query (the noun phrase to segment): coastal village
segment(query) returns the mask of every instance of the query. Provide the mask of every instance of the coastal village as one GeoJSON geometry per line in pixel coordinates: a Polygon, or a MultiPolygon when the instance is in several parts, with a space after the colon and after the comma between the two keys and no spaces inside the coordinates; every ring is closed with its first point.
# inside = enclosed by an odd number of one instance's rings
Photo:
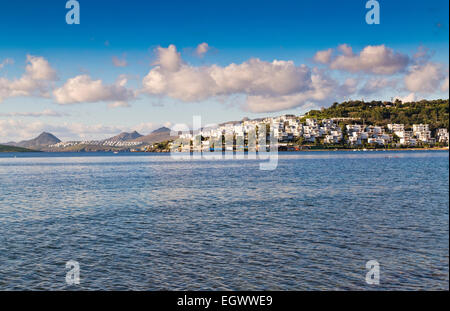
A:
{"type": "MultiPolygon", "coordinates": [[[[318,120],[302,116],[288,115],[252,120],[245,119],[241,121],[230,122],[214,127],[203,128],[199,131],[173,132],[171,137],[168,132],[167,141],[150,144],[140,141],[130,140],[130,141],[113,138],[102,140],[74,141],[60,142],[47,147],[51,149],[59,150],[81,145],[86,146],[110,147],[133,152],[158,151],[179,151],[183,152],[196,151],[224,151],[229,150],[242,151],[251,149],[251,137],[258,138],[264,129],[267,136],[272,135],[276,141],[279,150],[303,150],[319,146],[323,148],[360,148],[364,147],[373,148],[394,148],[448,146],[449,142],[449,131],[445,128],[439,128],[433,132],[428,124],[414,124],[409,128],[402,124],[387,124],[387,126],[369,125],[356,123],[352,118],[334,118],[318,120]],[[225,147],[225,141],[232,142],[225,147]]],[[[259,145],[255,143],[255,148],[259,145]]]]}
{"type": "Polygon", "coordinates": [[[144,136],[136,131],[130,133],[124,132],[112,137],[100,140],[62,141],[50,133],[43,133],[34,139],[15,143],[5,143],[5,145],[52,152],[169,152],[258,151],[262,148],[275,148],[280,151],[353,149],[360,150],[368,149],[441,148],[448,149],[449,143],[448,118],[448,100],[438,100],[428,101],[407,103],[396,102],[376,102],[352,101],[334,104],[329,107],[310,111],[303,115],[288,114],[254,119],[245,118],[239,121],[229,121],[221,124],[202,127],[193,130],[185,126],[174,126],[172,130],[164,126],[144,136]],[[183,131],[176,130],[181,127],[183,131]]]}
{"type": "Polygon", "coordinates": [[[239,143],[247,142],[250,136],[255,136],[255,132],[259,129],[266,128],[277,140],[279,148],[290,150],[306,146],[347,146],[351,148],[357,148],[362,146],[381,147],[396,147],[443,146],[448,146],[449,140],[449,134],[446,128],[436,129],[434,136],[428,124],[415,124],[409,129],[403,124],[390,124],[386,126],[368,125],[353,123],[349,124],[342,124],[342,122],[348,123],[352,118],[335,118],[318,120],[302,116],[288,115],[282,116],[228,123],[212,128],[204,128],[196,133],[190,132],[181,134],[179,138],[185,142],[181,151],[186,151],[201,147],[201,151],[217,150],[217,141],[221,150],[220,142],[222,138],[230,137],[234,142],[234,150],[239,143]]]}

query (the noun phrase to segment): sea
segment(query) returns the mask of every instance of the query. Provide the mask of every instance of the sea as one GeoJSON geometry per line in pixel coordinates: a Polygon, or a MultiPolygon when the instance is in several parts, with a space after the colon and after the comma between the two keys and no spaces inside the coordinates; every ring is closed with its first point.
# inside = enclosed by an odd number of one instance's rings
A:
{"type": "Polygon", "coordinates": [[[449,151],[342,151],[280,152],[275,170],[262,170],[258,159],[175,159],[169,154],[127,153],[0,153],[0,290],[308,290],[449,290],[449,151]]]}

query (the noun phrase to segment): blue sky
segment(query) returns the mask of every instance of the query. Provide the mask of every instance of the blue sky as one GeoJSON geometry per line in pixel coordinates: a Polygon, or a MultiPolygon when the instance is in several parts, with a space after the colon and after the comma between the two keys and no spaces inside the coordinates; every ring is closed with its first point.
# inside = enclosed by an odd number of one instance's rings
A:
{"type": "Polygon", "coordinates": [[[350,98],[389,99],[393,97],[426,98],[448,98],[448,91],[442,83],[448,82],[449,30],[448,1],[380,0],[380,25],[367,25],[365,19],[365,0],[328,1],[140,1],[79,0],[81,25],[66,25],[66,0],[32,1],[22,2],[0,0],[0,142],[39,134],[34,131],[51,130],[65,139],[77,139],[81,137],[104,137],[120,130],[138,129],[145,133],[160,125],[181,122],[190,123],[193,115],[201,115],[205,123],[219,122],[286,113],[301,113],[313,107],[329,106],[334,102],[350,98]],[[27,71],[27,54],[36,57],[36,70],[52,69],[45,78],[18,92],[14,81],[29,82],[32,73],[20,80],[27,71]],[[165,55],[179,57],[183,67],[165,71],[160,60],[165,55]],[[70,84],[79,88],[80,96],[71,97],[63,92],[69,91],[68,80],[79,76],[86,77],[81,84],[70,84]],[[374,50],[380,59],[374,66],[361,53],[367,46],[384,47],[374,50]],[[163,68],[151,73],[163,77],[164,89],[153,80],[145,85],[143,81],[157,65],[163,68]],[[333,48],[331,58],[318,62],[315,53],[333,48]],[[82,98],[96,81],[100,81],[99,93],[82,98]],[[201,85],[218,76],[227,78],[212,85],[201,85]],[[420,80],[431,76],[440,76],[424,87],[420,80]],[[198,53],[196,49],[200,43],[207,43],[206,53],[198,53]],[[260,76],[260,72],[275,75],[272,82],[260,76]],[[126,77],[126,87],[115,87],[121,77],[126,77]],[[238,73],[230,74],[232,63],[238,65],[238,73]],[[353,54],[345,54],[342,44],[349,46],[353,54]],[[369,81],[373,87],[370,92],[362,91],[369,81]],[[289,63],[273,64],[274,60],[294,62],[292,67],[289,63]],[[58,99],[53,93],[58,89],[63,96],[58,99]],[[121,66],[113,63],[113,58],[122,62],[121,66]],[[249,63],[251,59],[259,59],[260,63],[249,63]],[[121,101],[117,108],[107,107],[121,101]],[[248,75],[250,80],[242,81],[241,77],[248,75]],[[288,83],[289,87],[271,86],[288,83]],[[317,78],[328,83],[314,83],[317,78]],[[290,84],[297,77],[300,82],[290,84]],[[168,50],[170,44],[176,50],[168,50]],[[415,57],[420,50],[423,55],[415,57]],[[387,66],[383,72],[378,69],[387,66]]]}

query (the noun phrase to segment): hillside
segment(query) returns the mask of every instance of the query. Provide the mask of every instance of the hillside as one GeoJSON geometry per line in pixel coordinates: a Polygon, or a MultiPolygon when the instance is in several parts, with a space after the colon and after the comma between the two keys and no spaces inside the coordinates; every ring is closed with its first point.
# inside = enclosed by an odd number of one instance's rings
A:
{"type": "Polygon", "coordinates": [[[130,133],[126,132],[123,132],[115,136],[104,140],[105,141],[130,141],[138,138],[144,136],[142,135],[136,131],[135,131],[130,133]]]}
{"type": "Polygon", "coordinates": [[[27,149],[25,148],[12,146],[4,145],[0,145],[0,152],[37,152],[34,150],[27,149]]]}
{"type": "Polygon", "coordinates": [[[170,129],[163,127],[154,131],[150,134],[145,136],[140,137],[132,141],[147,143],[147,144],[151,144],[158,143],[166,141],[173,140],[177,137],[173,136],[170,136],[170,129]]]}
{"type": "Polygon", "coordinates": [[[334,103],[331,107],[320,110],[313,110],[307,113],[305,117],[318,119],[331,118],[355,118],[360,120],[353,120],[348,122],[357,122],[369,124],[385,125],[391,123],[400,123],[404,124],[408,127],[414,124],[424,123],[429,124],[431,129],[442,128],[449,128],[449,100],[438,99],[440,100],[424,100],[416,102],[404,103],[400,101],[391,102],[371,101],[373,102],[351,101],[340,103],[334,103]]]}
{"type": "Polygon", "coordinates": [[[13,146],[17,147],[21,147],[31,149],[39,150],[49,145],[55,144],[61,142],[58,138],[51,134],[46,132],[44,132],[34,139],[22,141],[17,143],[9,143],[7,144],[13,146]]]}
{"type": "Polygon", "coordinates": [[[162,127],[158,129],[157,129],[152,132],[153,134],[158,133],[163,133],[170,132],[170,129],[166,127],[162,127]]]}

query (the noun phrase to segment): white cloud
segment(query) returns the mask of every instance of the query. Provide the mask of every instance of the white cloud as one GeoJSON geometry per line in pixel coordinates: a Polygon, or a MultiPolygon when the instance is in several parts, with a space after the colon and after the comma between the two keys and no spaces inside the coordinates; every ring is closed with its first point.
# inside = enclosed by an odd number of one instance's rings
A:
{"type": "Polygon", "coordinates": [[[384,90],[387,88],[392,88],[396,87],[397,83],[397,80],[390,80],[386,78],[370,78],[359,91],[360,94],[367,95],[379,92],[380,91],[384,90]]]}
{"type": "Polygon", "coordinates": [[[324,64],[328,64],[330,62],[333,51],[331,48],[330,49],[316,52],[314,59],[316,62],[324,64]]]}
{"type": "Polygon", "coordinates": [[[251,59],[240,64],[233,64],[223,67],[217,65],[196,67],[184,63],[174,44],[167,48],[157,47],[157,59],[154,63],[155,67],[143,78],[143,92],[154,95],[168,96],[185,102],[200,101],[217,96],[227,96],[239,94],[247,95],[247,109],[257,112],[274,111],[295,107],[306,104],[308,100],[322,100],[331,93],[332,88],[328,86],[330,79],[325,77],[324,74],[313,73],[311,69],[304,65],[297,66],[291,61],[282,61],[276,60],[268,62],[257,59],[251,59]]]}
{"type": "Polygon", "coordinates": [[[350,46],[343,44],[338,47],[338,51],[342,53],[332,59],[330,50],[316,52],[317,61],[328,64],[331,69],[343,70],[354,73],[359,72],[363,72],[373,74],[389,75],[404,71],[409,63],[409,56],[394,51],[384,45],[372,46],[366,46],[359,54],[355,54],[350,46]]]}
{"type": "Polygon", "coordinates": [[[347,95],[355,93],[357,91],[358,81],[357,79],[353,78],[349,78],[344,81],[344,82],[340,87],[337,93],[338,95],[347,96],[347,95]]]}
{"type": "Polygon", "coordinates": [[[266,95],[248,96],[247,99],[246,107],[249,111],[262,113],[265,112],[273,112],[298,107],[300,106],[304,109],[311,107],[317,107],[317,103],[322,103],[330,99],[331,96],[335,94],[337,89],[341,96],[346,96],[345,91],[353,86],[353,81],[346,81],[343,85],[339,85],[336,81],[328,77],[318,70],[313,70],[311,77],[311,86],[307,91],[299,92],[288,95],[276,96],[266,95]]]}
{"type": "Polygon", "coordinates": [[[181,56],[181,55],[177,50],[175,46],[176,45],[171,45],[170,44],[168,48],[158,47],[156,50],[157,56],[157,60],[152,64],[154,65],[158,65],[165,70],[170,71],[178,71],[182,63],[181,56]]]}
{"type": "Polygon", "coordinates": [[[56,73],[54,69],[53,69],[45,58],[28,55],[27,58],[26,75],[30,77],[30,78],[34,80],[38,80],[51,81],[56,79],[56,73]]]}
{"type": "Polygon", "coordinates": [[[130,107],[130,104],[128,102],[122,101],[118,101],[108,104],[108,108],[113,108],[126,107],[130,107]]]}
{"type": "Polygon", "coordinates": [[[416,101],[416,95],[415,93],[411,93],[403,97],[396,97],[395,96],[394,101],[396,100],[400,100],[403,103],[413,102],[416,101]]]}
{"type": "Polygon", "coordinates": [[[43,123],[39,121],[33,122],[29,122],[21,121],[10,119],[0,119],[0,142],[6,143],[6,142],[23,140],[26,139],[30,139],[36,136],[43,131],[43,123]]]}
{"type": "Polygon", "coordinates": [[[338,50],[344,54],[342,55],[349,56],[353,56],[353,51],[352,47],[346,44],[342,44],[338,46],[338,50]]]}
{"type": "Polygon", "coordinates": [[[210,50],[209,44],[205,42],[200,44],[199,44],[196,49],[196,52],[197,56],[202,57],[210,50]]]}
{"type": "Polygon", "coordinates": [[[134,92],[125,87],[127,80],[122,75],[115,84],[109,85],[104,84],[102,80],[93,80],[89,75],[80,75],[68,80],[62,87],[57,89],[53,92],[57,103],[62,104],[67,104],[101,102],[111,102],[115,103],[120,102],[127,102],[135,97],[134,92]]]}
{"type": "Polygon", "coordinates": [[[449,76],[447,76],[444,80],[441,85],[441,91],[444,92],[448,92],[449,90],[449,76]]]}
{"type": "Polygon", "coordinates": [[[50,65],[46,59],[42,57],[27,55],[27,64],[24,73],[21,78],[12,80],[0,77],[0,102],[9,97],[26,96],[41,96],[48,97],[50,93],[48,92],[51,82],[57,80],[56,72],[50,65]]]}
{"type": "Polygon", "coordinates": [[[442,84],[443,80],[445,79],[443,69],[440,65],[433,63],[425,63],[427,64],[412,66],[409,72],[404,78],[406,87],[409,91],[413,92],[432,93],[439,89],[442,84]]]}

